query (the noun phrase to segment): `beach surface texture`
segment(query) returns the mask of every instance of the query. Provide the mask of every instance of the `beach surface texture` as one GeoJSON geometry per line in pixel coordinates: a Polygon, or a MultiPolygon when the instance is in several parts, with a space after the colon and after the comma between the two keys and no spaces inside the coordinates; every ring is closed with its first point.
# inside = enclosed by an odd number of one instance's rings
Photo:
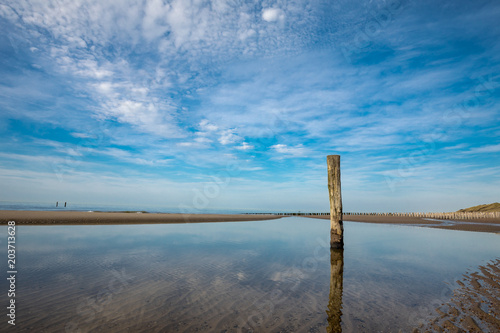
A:
{"type": "Polygon", "coordinates": [[[456,281],[458,287],[454,291],[451,300],[435,309],[437,316],[431,320],[425,325],[413,331],[418,333],[423,332],[498,332],[500,327],[500,258],[490,262],[486,265],[480,266],[478,271],[472,273],[464,274],[464,279],[456,281]]]}

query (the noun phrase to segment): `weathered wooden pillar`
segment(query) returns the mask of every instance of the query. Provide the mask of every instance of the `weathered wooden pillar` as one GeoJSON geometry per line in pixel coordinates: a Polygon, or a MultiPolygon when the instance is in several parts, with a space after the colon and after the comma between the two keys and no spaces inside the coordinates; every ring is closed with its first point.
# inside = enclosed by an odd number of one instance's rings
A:
{"type": "Polygon", "coordinates": [[[332,248],[336,248],[338,249],[343,248],[343,232],[342,209],[341,186],[340,159],[340,155],[327,155],[328,179],[328,184],[330,203],[331,238],[330,244],[332,248]]]}

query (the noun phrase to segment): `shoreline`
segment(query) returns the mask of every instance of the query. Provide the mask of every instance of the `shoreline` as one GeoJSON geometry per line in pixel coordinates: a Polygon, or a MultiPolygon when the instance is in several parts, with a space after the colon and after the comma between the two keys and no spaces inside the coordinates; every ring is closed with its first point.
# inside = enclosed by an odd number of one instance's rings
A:
{"type": "Polygon", "coordinates": [[[284,216],[262,215],[218,214],[191,214],[169,213],[105,212],[71,211],[34,211],[12,210],[0,210],[0,224],[7,224],[8,221],[15,221],[17,225],[110,225],[133,224],[167,224],[217,222],[230,222],[270,220],[282,218],[284,216]]]}
{"type": "MultiPolygon", "coordinates": [[[[168,213],[122,212],[56,211],[1,210],[0,211],[0,224],[5,224],[9,221],[15,221],[17,225],[99,225],[142,224],[166,224],[189,223],[232,222],[256,221],[280,219],[289,215],[278,215],[262,214],[258,215],[236,214],[192,214],[168,213]]],[[[344,215],[342,220],[350,222],[384,224],[407,225],[444,229],[478,232],[500,233],[500,218],[487,218],[463,220],[432,220],[420,217],[365,215],[344,215]]],[[[302,217],[329,220],[329,215],[310,215],[302,217]]]]}

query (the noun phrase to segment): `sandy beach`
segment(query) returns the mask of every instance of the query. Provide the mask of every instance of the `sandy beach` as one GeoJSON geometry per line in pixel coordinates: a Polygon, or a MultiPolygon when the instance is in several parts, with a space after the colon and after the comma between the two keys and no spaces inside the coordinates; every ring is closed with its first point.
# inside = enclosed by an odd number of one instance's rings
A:
{"type": "Polygon", "coordinates": [[[77,225],[110,224],[150,224],[161,223],[165,224],[172,223],[188,223],[246,221],[267,220],[278,219],[283,216],[265,215],[220,214],[179,214],[157,213],[115,212],[96,212],[74,211],[32,211],[10,210],[0,210],[0,223],[5,224],[9,221],[14,221],[18,224],[45,225],[77,225]]]}
{"type": "MultiPolygon", "coordinates": [[[[436,228],[444,229],[468,231],[481,232],[487,232],[500,233],[500,219],[496,218],[469,219],[467,220],[433,220],[417,217],[384,216],[375,215],[344,215],[343,220],[345,221],[369,223],[394,224],[407,225],[413,225],[436,228]]],[[[322,216],[306,216],[312,218],[327,219],[331,218],[327,215],[322,216]]]]}
{"type": "MultiPolygon", "coordinates": [[[[127,224],[182,223],[221,222],[252,221],[278,219],[285,216],[269,215],[223,214],[180,214],[158,213],[116,212],[58,211],[33,211],[11,210],[0,210],[0,223],[4,224],[12,220],[19,224],[46,225],[127,224]]],[[[413,225],[444,229],[480,232],[489,232],[500,233],[500,218],[488,218],[453,221],[449,220],[433,220],[417,217],[384,216],[370,215],[344,215],[344,221],[371,223],[413,225]]],[[[324,216],[307,216],[305,217],[329,220],[329,215],[324,216]]]]}

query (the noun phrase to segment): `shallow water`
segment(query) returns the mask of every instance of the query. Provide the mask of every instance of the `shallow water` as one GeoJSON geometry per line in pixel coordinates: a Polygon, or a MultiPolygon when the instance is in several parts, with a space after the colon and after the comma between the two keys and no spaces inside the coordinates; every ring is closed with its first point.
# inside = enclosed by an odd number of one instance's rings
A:
{"type": "MultiPolygon", "coordinates": [[[[329,253],[329,221],[297,217],[278,220],[249,222],[161,225],[83,226],[18,226],[17,231],[17,317],[15,331],[80,332],[141,332],[211,331],[220,332],[280,331],[285,332],[324,332],[337,326],[340,312],[342,332],[407,331],[435,315],[434,309],[449,298],[462,274],[500,255],[500,235],[404,226],[345,222],[345,249],[343,253],[329,253]]],[[[6,234],[2,232],[1,247],[6,258],[6,234]]],[[[0,285],[3,291],[8,289],[5,279],[0,285]]],[[[0,327],[4,330],[7,325],[5,321],[0,327]]]]}

